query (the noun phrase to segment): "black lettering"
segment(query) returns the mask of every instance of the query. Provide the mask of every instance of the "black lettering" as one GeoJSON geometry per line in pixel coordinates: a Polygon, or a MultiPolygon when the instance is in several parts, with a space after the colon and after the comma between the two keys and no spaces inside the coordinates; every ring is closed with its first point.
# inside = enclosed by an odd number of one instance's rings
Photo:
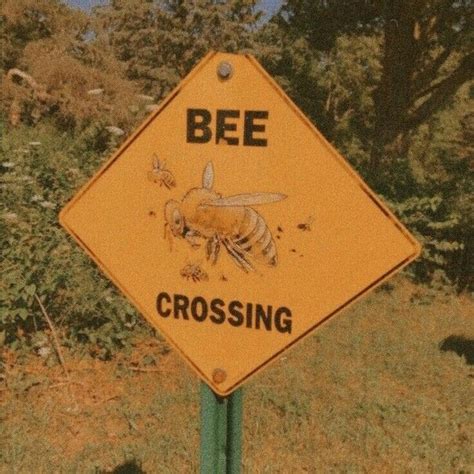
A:
{"type": "Polygon", "coordinates": [[[188,312],[189,300],[186,296],[177,294],[175,295],[174,296],[174,316],[177,320],[180,316],[180,312],[182,316],[182,318],[187,320],[189,319],[188,312]]]}
{"type": "Polygon", "coordinates": [[[252,328],[253,307],[252,303],[247,303],[246,308],[246,327],[248,328],[252,328]]]}
{"type": "Polygon", "coordinates": [[[268,119],[269,111],[245,111],[244,130],[244,145],[249,146],[267,146],[267,139],[261,138],[255,138],[253,133],[260,132],[265,132],[265,124],[255,124],[254,121],[256,119],[268,119]]]}
{"type": "Polygon", "coordinates": [[[231,301],[227,307],[225,301],[219,298],[215,298],[209,301],[201,296],[197,296],[192,299],[184,295],[178,294],[171,295],[166,292],[159,292],[156,298],[156,309],[159,316],[166,318],[173,314],[175,319],[189,320],[193,319],[198,322],[203,322],[208,319],[215,324],[223,324],[227,320],[231,326],[238,327],[244,325],[248,328],[257,330],[264,329],[270,332],[274,327],[278,332],[292,334],[292,313],[290,309],[282,306],[275,310],[272,305],[245,303],[235,300],[231,301]]]}
{"type": "Polygon", "coordinates": [[[193,318],[197,321],[202,322],[207,318],[208,312],[208,307],[207,303],[205,299],[199,296],[193,299],[191,303],[191,314],[193,318]],[[201,307],[200,311],[198,310],[198,306],[202,306],[201,307]]]}
{"type": "Polygon", "coordinates": [[[221,324],[225,321],[226,317],[224,310],[221,308],[226,304],[220,299],[213,299],[211,302],[211,311],[215,314],[211,314],[210,319],[213,323],[217,324],[221,324]]]}
{"type": "Polygon", "coordinates": [[[171,303],[171,299],[169,295],[167,293],[163,292],[159,294],[158,295],[156,299],[156,308],[159,315],[163,317],[168,317],[171,313],[171,309],[169,308],[165,310],[164,310],[162,305],[164,299],[167,303],[171,303]]]}
{"type": "Polygon", "coordinates": [[[239,301],[232,301],[229,305],[228,309],[229,309],[230,316],[228,319],[229,324],[236,327],[241,326],[243,323],[244,318],[243,315],[240,310],[242,310],[243,306],[239,301]]]}
{"type": "Polygon", "coordinates": [[[256,329],[260,329],[260,322],[263,321],[263,323],[266,329],[270,331],[271,329],[272,310],[272,306],[267,306],[267,312],[265,312],[262,305],[258,304],[256,306],[256,316],[255,325],[256,329]]]}
{"type": "Polygon", "coordinates": [[[218,144],[220,141],[222,139],[226,141],[228,145],[238,145],[240,140],[236,137],[227,137],[225,134],[226,131],[237,131],[237,123],[227,123],[225,118],[239,118],[240,114],[239,110],[217,110],[216,129],[216,143],[218,144]]]}
{"type": "Polygon", "coordinates": [[[187,109],[187,143],[205,143],[209,142],[212,136],[211,128],[210,130],[209,126],[211,119],[211,114],[208,110],[204,109],[187,109]],[[200,132],[199,134],[195,134],[198,129],[200,132]],[[196,121],[199,116],[200,120],[196,121]]]}
{"type": "Polygon", "coordinates": [[[292,327],[292,323],[291,319],[292,315],[291,310],[285,307],[280,307],[275,313],[275,326],[278,331],[282,333],[287,333],[291,334],[292,327]],[[282,316],[286,316],[287,317],[282,319],[282,316]]]}

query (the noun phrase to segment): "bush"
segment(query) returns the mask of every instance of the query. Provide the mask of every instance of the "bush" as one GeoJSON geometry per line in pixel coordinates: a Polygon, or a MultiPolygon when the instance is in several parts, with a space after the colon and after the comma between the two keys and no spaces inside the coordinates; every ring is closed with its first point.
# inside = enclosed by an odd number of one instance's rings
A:
{"type": "Polygon", "coordinates": [[[0,290],[0,339],[14,346],[30,343],[35,332],[45,328],[46,323],[34,295],[41,299],[56,327],[60,328],[67,342],[91,342],[90,348],[93,354],[107,359],[115,349],[128,344],[130,334],[137,325],[143,327],[135,311],[120,295],[107,279],[103,277],[85,254],[75,245],[58,224],[58,212],[75,191],[90,175],[92,168],[97,168],[105,157],[92,152],[86,153],[70,134],[60,133],[53,127],[45,125],[37,128],[21,127],[9,134],[9,143],[3,142],[0,151],[0,162],[2,205],[0,220],[0,240],[2,248],[3,278],[0,290]]]}
{"type": "Polygon", "coordinates": [[[407,273],[416,281],[436,285],[445,284],[443,285],[456,284],[460,287],[462,275],[458,263],[463,257],[466,247],[463,239],[465,227],[463,219],[460,213],[452,209],[440,195],[429,197],[412,197],[400,203],[392,202],[388,204],[415,236],[422,246],[422,256],[408,268],[407,273]]]}

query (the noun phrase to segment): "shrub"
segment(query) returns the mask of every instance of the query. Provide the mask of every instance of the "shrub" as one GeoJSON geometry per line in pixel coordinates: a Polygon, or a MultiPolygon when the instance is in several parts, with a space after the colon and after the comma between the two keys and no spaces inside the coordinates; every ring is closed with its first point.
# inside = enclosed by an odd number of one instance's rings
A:
{"type": "Polygon", "coordinates": [[[84,153],[70,134],[61,133],[48,124],[37,128],[20,127],[9,134],[9,143],[3,142],[0,151],[0,162],[2,205],[0,213],[0,239],[2,251],[2,264],[4,277],[0,287],[0,337],[4,342],[15,345],[28,344],[36,331],[46,328],[46,323],[34,295],[41,299],[54,323],[62,332],[66,341],[93,343],[89,347],[98,357],[109,358],[113,350],[128,343],[131,332],[141,320],[133,309],[110,284],[58,224],[58,212],[73,193],[88,177],[91,168],[97,168],[105,156],[94,153],[84,153]]]}

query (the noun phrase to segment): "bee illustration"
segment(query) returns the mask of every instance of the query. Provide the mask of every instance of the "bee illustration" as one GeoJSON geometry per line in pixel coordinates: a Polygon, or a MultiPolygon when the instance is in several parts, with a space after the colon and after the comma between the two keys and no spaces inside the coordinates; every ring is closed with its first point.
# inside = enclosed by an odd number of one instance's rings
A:
{"type": "Polygon", "coordinates": [[[172,173],[166,167],[165,162],[160,162],[160,161],[155,153],[153,156],[153,170],[148,172],[147,176],[149,180],[160,185],[160,187],[164,185],[168,189],[176,186],[176,182],[174,177],[172,173]]]}
{"type": "Polygon", "coordinates": [[[314,219],[311,215],[306,221],[297,225],[297,228],[303,231],[311,231],[312,229],[312,227],[311,227],[314,221],[314,219]]]}
{"type": "Polygon", "coordinates": [[[184,238],[193,248],[199,248],[203,239],[206,244],[206,257],[214,265],[217,261],[222,244],[229,255],[237,265],[246,272],[254,270],[254,261],[270,266],[277,266],[277,249],[271,233],[263,217],[250,206],[277,202],[286,199],[286,195],[279,193],[263,193],[241,194],[225,197],[213,190],[214,172],[212,162],[208,162],[204,170],[202,180],[202,187],[191,188],[184,196],[181,201],[169,200],[165,205],[165,234],[169,239],[171,245],[172,237],[184,238]]]}
{"type": "Polygon", "coordinates": [[[190,263],[184,266],[180,272],[180,275],[184,278],[188,280],[192,279],[193,282],[204,281],[208,281],[209,279],[208,274],[203,270],[199,264],[195,263],[190,263]]]}

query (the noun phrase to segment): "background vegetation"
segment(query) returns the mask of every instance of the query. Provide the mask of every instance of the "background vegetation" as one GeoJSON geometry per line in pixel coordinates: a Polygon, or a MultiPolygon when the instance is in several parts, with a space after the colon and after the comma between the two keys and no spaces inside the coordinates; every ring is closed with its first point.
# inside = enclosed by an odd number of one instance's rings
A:
{"type": "MultiPolygon", "coordinates": [[[[413,305],[439,304],[440,299],[468,293],[473,290],[474,217],[473,174],[474,113],[472,108],[474,63],[471,0],[324,0],[289,0],[272,19],[264,19],[254,0],[114,0],[89,12],[76,11],[58,0],[3,0],[0,4],[0,135],[0,191],[2,195],[0,218],[2,277],[0,288],[0,344],[4,360],[34,351],[44,363],[55,366],[57,361],[51,347],[50,331],[37,300],[42,302],[61,337],[61,344],[76,352],[105,360],[119,357],[117,350],[130,348],[134,336],[146,336],[150,331],[135,311],[58,226],[57,215],[64,204],[121,142],[209,50],[253,53],[290,96],[423,243],[423,257],[405,272],[419,290],[413,290],[413,305]]],[[[276,413],[289,413],[299,419],[302,401],[271,400],[276,413]]],[[[472,337],[472,319],[463,318],[465,309],[453,313],[451,321],[463,321],[472,337]]],[[[460,472],[467,466],[466,457],[452,465],[460,472]]],[[[382,407],[382,418],[396,415],[382,407]]],[[[5,460],[10,463],[18,453],[9,452],[5,460]]],[[[442,472],[450,471],[448,459],[444,459],[442,472]]]]}
{"type": "MultiPolygon", "coordinates": [[[[468,301],[453,295],[438,297],[427,305],[425,292],[397,278],[395,290],[373,294],[330,322],[245,386],[243,473],[271,473],[443,473],[469,474],[473,469],[472,365],[467,364],[468,339],[448,337],[473,329],[468,301]]],[[[8,391],[0,396],[0,472],[39,473],[61,472],[72,473],[198,473],[199,453],[199,383],[177,354],[155,338],[145,338],[130,351],[117,353],[112,361],[105,363],[89,358],[67,358],[68,366],[73,368],[71,390],[67,390],[63,372],[59,365],[46,369],[38,356],[25,366],[17,350],[6,357],[8,391]],[[129,470],[117,470],[126,463],[129,470]]],[[[474,352],[471,347],[470,363],[474,365],[474,352]]]]}

